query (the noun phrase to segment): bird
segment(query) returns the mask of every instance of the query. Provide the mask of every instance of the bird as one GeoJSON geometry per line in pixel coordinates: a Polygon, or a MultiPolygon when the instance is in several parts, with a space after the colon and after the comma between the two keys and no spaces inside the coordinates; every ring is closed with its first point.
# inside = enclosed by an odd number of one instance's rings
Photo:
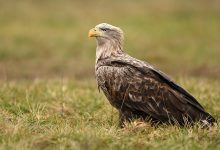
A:
{"type": "Polygon", "coordinates": [[[191,94],[176,83],[167,75],[158,69],[154,67],[145,61],[140,60],[130,56],[124,51],[123,46],[124,35],[122,30],[118,27],[105,23],[101,23],[89,30],[88,37],[95,37],[97,45],[96,50],[95,75],[99,91],[101,89],[111,105],[119,111],[119,126],[123,128],[126,124],[128,122],[138,119],[149,122],[154,125],[161,124],[168,124],[184,126],[185,125],[193,125],[198,122],[205,126],[211,125],[216,122],[215,118],[205,111],[203,107],[191,94]]]}

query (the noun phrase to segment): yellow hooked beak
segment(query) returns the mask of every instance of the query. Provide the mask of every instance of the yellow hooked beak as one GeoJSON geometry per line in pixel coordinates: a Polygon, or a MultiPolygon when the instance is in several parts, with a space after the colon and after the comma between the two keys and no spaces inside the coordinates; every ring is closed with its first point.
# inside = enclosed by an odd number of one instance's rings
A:
{"type": "Polygon", "coordinates": [[[103,35],[102,34],[102,32],[97,28],[92,28],[94,29],[90,29],[88,35],[88,37],[95,37],[103,35]]]}

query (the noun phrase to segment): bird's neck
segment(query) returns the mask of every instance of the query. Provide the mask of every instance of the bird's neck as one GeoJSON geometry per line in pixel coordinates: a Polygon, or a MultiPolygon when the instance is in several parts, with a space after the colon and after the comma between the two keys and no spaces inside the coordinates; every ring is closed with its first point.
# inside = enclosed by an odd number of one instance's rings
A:
{"type": "Polygon", "coordinates": [[[118,42],[112,41],[108,40],[110,41],[106,41],[105,43],[101,43],[97,42],[96,55],[96,62],[101,59],[107,58],[113,55],[118,55],[122,53],[123,53],[122,48],[122,44],[118,42]]]}

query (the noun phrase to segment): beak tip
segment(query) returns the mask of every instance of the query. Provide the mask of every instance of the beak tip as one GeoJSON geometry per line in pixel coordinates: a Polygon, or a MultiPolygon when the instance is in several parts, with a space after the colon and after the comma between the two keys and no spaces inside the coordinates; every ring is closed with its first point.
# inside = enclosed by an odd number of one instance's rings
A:
{"type": "Polygon", "coordinates": [[[91,31],[89,31],[88,36],[88,38],[92,37],[93,33],[92,35],[91,31]]]}

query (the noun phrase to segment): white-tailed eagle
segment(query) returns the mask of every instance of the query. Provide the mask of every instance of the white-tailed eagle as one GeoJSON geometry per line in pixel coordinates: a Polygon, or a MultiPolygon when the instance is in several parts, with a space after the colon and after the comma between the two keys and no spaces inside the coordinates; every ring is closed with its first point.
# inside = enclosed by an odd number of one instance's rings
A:
{"type": "Polygon", "coordinates": [[[119,123],[123,128],[125,121],[130,121],[135,118],[140,118],[144,120],[150,120],[154,123],[166,123],[183,125],[188,124],[192,124],[195,122],[200,122],[205,125],[212,124],[216,121],[211,115],[204,110],[204,109],[194,97],[181,87],[172,81],[169,77],[146,62],[136,59],[130,56],[123,51],[123,33],[121,29],[106,23],[101,23],[89,31],[89,37],[95,37],[97,42],[95,71],[98,87],[102,90],[112,106],[116,108],[119,112],[119,123]]]}

